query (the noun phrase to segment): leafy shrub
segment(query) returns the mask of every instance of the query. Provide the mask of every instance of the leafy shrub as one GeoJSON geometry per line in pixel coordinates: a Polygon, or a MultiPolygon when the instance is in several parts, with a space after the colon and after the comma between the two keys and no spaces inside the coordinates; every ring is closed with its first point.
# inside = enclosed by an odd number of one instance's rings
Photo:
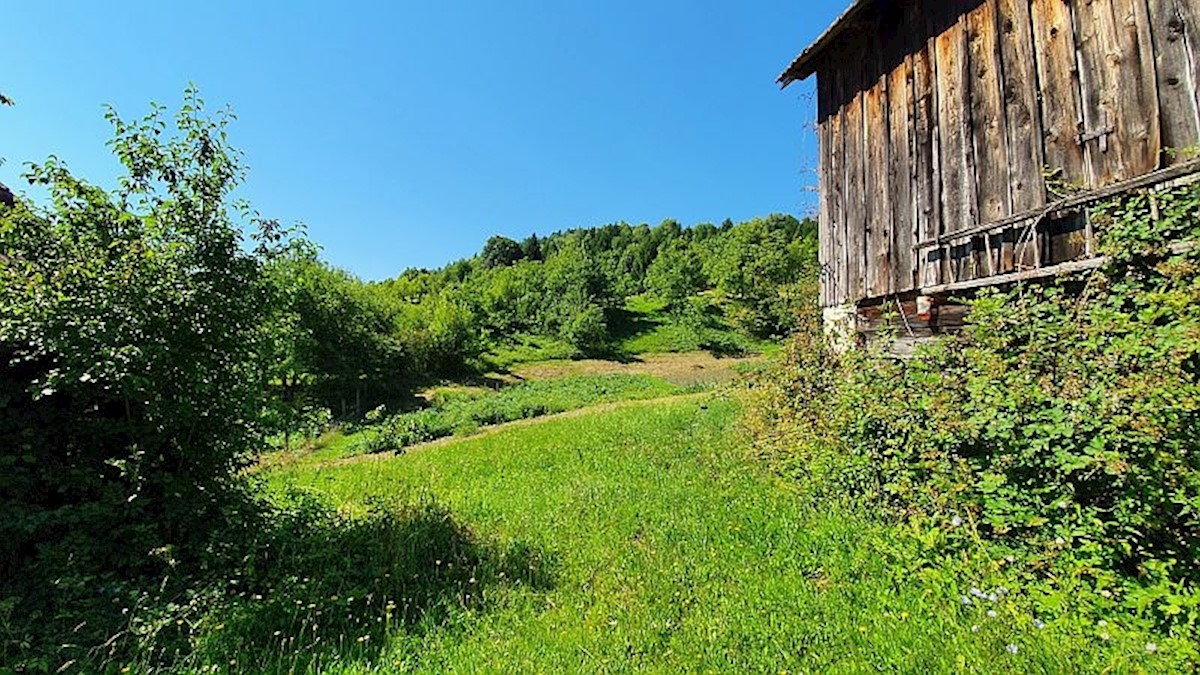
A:
{"type": "Polygon", "coordinates": [[[661,249],[646,273],[646,286],[669,303],[673,307],[680,306],[693,296],[708,286],[707,281],[704,276],[700,258],[691,247],[679,242],[661,249]]]}
{"type": "Polygon", "coordinates": [[[731,229],[728,235],[711,240],[705,247],[709,251],[704,257],[704,272],[713,282],[718,293],[730,303],[727,313],[732,322],[749,335],[760,338],[790,334],[798,310],[811,293],[809,287],[816,277],[815,223],[806,220],[803,224],[788,216],[774,215],[764,219],[755,219],[731,229]]]}
{"type": "MultiPolygon", "coordinates": [[[[238,154],[225,143],[229,115],[207,118],[197,93],[189,90],[182,110],[170,124],[160,108],[141,121],[127,122],[109,113],[116,134],[111,146],[126,170],[114,195],[76,178],[57,159],[29,168],[28,179],[50,192],[50,206],[37,210],[25,203],[0,207],[0,435],[0,593],[28,626],[38,626],[38,637],[16,642],[19,653],[59,649],[56,634],[77,643],[102,636],[103,622],[78,618],[99,599],[111,605],[127,586],[168,566],[187,566],[214,544],[214,535],[244,507],[244,484],[237,472],[261,438],[253,425],[264,399],[257,365],[258,331],[267,297],[260,270],[273,238],[273,223],[262,224],[263,248],[248,253],[229,198],[242,176],[238,154]]],[[[4,657],[12,645],[5,635],[4,657]]]]}
{"type": "Polygon", "coordinates": [[[1170,630],[1195,632],[1200,626],[1200,377],[1200,249],[1165,245],[1200,238],[1200,187],[1192,186],[1166,194],[1135,194],[1097,209],[1094,215],[1110,265],[1085,278],[983,293],[971,301],[970,322],[964,331],[901,363],[874,349],[837,356],[826,348],[817,317],[809,315],[781,370],[759,382],[751,423],[765,452],[814,490],[833,496],[855,495],[895,515],[937,527],[961,520],[1002,556],[1019,554],[1028,574],[1053,581],[1059,591],[1046,594],[1046,603],[1087,603],[1096,611],[1123,611],[1170,630]],[[1062,594],[1065,587],[1092,593],[1062,594]]]}
{"type": "Polygon", "coordinates": [[[590,356],[602,353],[608,340],[608,334],[607,323],[603,309],[593,304],[588,304],[577,313],[566,319],[561,331],[561,337],[576,350],[578,356],[590,356]]]}

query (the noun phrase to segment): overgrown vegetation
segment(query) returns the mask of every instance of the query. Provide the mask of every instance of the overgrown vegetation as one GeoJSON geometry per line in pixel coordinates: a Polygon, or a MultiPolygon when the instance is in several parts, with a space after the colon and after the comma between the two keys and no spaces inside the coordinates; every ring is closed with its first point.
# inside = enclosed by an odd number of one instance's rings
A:
{"type": "Polygon", "coordinates": [[[754,423],[765,452],[809,490],[834,497],[854,495],[917,528],[942,551],[968,551],[982,541],[984,554],[1004,567],[1042,615],[1086,623],[1103,639],[1125,632],[1156,634],[1181,657],[1195,662],[1200,623],[1200,434],[1200,251],[1192,245],[1200,235],[1200,187],[1194,185],[1165,192],[1131,194],[1093,212],[1109,264],[1081,279],[983,293],[974,300],[967,330],[901,363],[876,349],[839,355],[830,353],[814,317],[810,316],[780,370],[763,380],[756,390],[754,423]]]}
{"type": "Polygon", "coordinates": [[[178,116],[159,109],[133,123],[109,113],[124,174],[113,194],[89,184],[52,159],[27,171],[49,200],[0,205],[0,557],[0,672],[313,671],[615,669],[760,671],[802,668],[965,670],[1183,669],[1200,658],[1200,248],[1200,185],[1127,195],[1091,213],[1109,263],[1086,277],[979,294],[966,330],[899,362],[878,347],[840,355],[829,350],[811,302],[815,273],[813,223],[784,216],[696,227],[614,225],[516,241],[494,236],[475,258],[370,284],[328,266],[304,236],[231,201],[244,170],[227,140],[228,112],[211,117],[190,89],[178,116]],[[782,483],[741,457],[735,403],[716,397],[661,400],[686,388],[646,375],[580,375],[489,390],[443,386],[422,411],[385,406],[422,384],[540,359],[700,349],[739,355],[791,330],[800,315],[800,330],[779,368],[756,375],[746,421],[763,457],[800,484],[782,483]],[[336,455],[388,451],[497,424],[606,402],[658,399],[369,463],[278,462],[245,472],[258,453],[302,435],[336,436],[336,455]],[[338,417],[350,433],[329,432],[338,417]]]}

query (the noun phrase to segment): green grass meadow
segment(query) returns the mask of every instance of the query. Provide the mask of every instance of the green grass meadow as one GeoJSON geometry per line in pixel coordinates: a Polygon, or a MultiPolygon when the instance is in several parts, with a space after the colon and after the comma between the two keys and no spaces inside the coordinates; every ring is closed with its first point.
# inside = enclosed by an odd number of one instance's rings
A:
{"type": "MultiPolygon", "coordinates": [[[[409,599],[374,597],[360,605],[287,599],[291,618],[277,635],[262,627],[256,640],[238,642],[236,625],[204,633],[206,667],[223,668],[232,653],[240,670],[345,672],[1020,672],[1137,672],[1170,670],[1172,664],[1133,638],[1091,636],[1065,618],[1044,617],[1048,626],[1023,611],[1019,588],[985,598],[1004,577],[993,565],[952,558],[939,565],[921,563],[920,541],[848,505],[811,503],[749,455],[738,424],[738,402],[709,394],[652,403],[630,403],[391,457],[331,465],[297,464],[264,471],[265,486],[283,504],[300,495],[337,506],[344,526],[367,521],[384,505],[409,515],[362,535],[373,555],[360,564],[326,561],[349,578],[362,575],[361,565],[374,566],[372,574],[413,580],[410,587],[383,585],[409,599]],[[326,622],[320,649],[296,642],[296,627],[326,622]]],[[[354,546],[354,538],[325,543],[336,549],[354,546]]],[[[321,592],[337,594],[336,579],[321,592]]],[[[322,566],[304,564],[314,577],[322,566]]]]}

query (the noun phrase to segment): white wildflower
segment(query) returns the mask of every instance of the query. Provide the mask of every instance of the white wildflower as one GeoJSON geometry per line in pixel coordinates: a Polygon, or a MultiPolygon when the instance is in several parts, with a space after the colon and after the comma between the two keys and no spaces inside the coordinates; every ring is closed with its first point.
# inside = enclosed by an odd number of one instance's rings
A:
{"type": "Polygon", "coordinates": [[[986,615],[990,618],[995,618],[999,615],[998,614],[995,610],[988,610],[986,615]]]}
{"type": "Polygon", "coordinates": [[[1146,644],[1145,648],[1148,653],[1155,653],[1158,649],[1158,644],[1151,642],[1146,644]]]}
{"type": "Polygon", "coordinates": [[[957,515],[954,515],[950,522],[952,526],[956,528],[962,525],[963,521],[961,517],[957,515]]]}
{"type": "Polygon", "coordinates": [[[1044,629],[1046,625],[1045,622],[1039,619],[1034,619],[1033,626],[1037,629],[1044,629]]]}
{"type": "Polygon", "coordinates": [[[1019,651],[1019,647],[1014,644],[1010,644],[1006,646],[1006,650],[1011,654],[1017,654],[1019,651]]]}

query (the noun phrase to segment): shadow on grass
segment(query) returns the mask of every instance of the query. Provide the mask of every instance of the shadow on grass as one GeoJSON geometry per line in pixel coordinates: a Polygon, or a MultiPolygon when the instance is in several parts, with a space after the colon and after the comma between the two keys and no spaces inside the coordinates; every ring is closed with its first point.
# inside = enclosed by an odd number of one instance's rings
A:
{"type": "Polygon", "coordinates": [[[659,327],[663,322],[646,314],[634,312],[624,309],[614,309],[609,316],[609,338],[615,343],[625,342],[634,338],[651,333],[659,327]]]}
{"type": "Polygon", "coordinates": [[[726,336],[720,335],[713,335],[700,342],[699,347],[701,350],[709,352],[713,357],[718,359],[727,358],[740,358],[748,355],[748,350],[742,345],[731,339],[726,336]]]}
{"type": "Polygon", "coordinates": [[[200,664],[234,665],[233,670],[264,673],[318,671],[336,664],[372,664],[386,653],[390,640],[463,626],[490,607],[503,591],[523,587],[538,591],[553,587],[554,560],[530,545],[487,543],[458,522],[446,508],[428,502],[414,506],[374,505],[366,516],[352,518],[332,509],[311,495],[292,495],[276,517],[269,539],[245,560],[244,578],[232,578],[225,602],[207,618],[207,629],[190,637],[200,664]]]}

